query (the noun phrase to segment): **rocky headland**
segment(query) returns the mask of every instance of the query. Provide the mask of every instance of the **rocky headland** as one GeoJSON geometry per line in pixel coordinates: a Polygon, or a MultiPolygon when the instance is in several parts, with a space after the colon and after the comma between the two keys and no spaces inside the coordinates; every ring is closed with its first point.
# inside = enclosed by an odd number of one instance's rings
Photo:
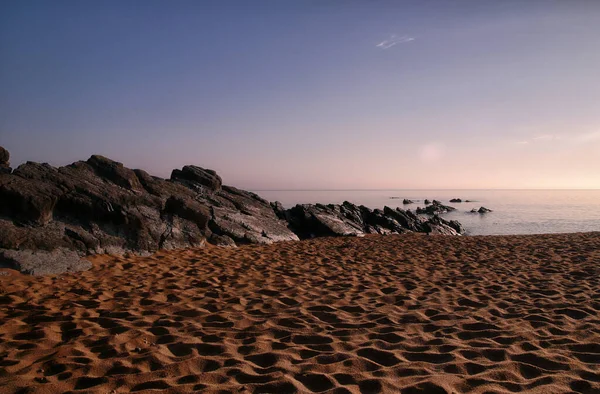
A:
{"type": "MultiPolygon", "coordinates": [[[[169,179],[155,177],[142,170],[126,168],[120,163],[98,155],[60,168],[28,161],[13,170],[9,167],[9,152],[0,147],[0,266],[15,268],[22,272],[36,275],[85,270],[91,265],[81,257],[92,254],[150,254],[159,250],[201,246],[206,242],[217,245],[234,246],[244,244],[260,244],[325,236],[361,236],[365,234],[396,234],[410,232],[456,235],[464,231],[458,221],[448,221],[438,216],[424,217],[407,210],[388,208],[374,210],[347,202],[335,205],[305,204],[286,209],[278,202],[270,203],[254,193],[223,185],[220,176],[214,171],[191,165],[173,171],[169,179]]],[[[436,204],[436,213],[442,212],[436,204]]]]}

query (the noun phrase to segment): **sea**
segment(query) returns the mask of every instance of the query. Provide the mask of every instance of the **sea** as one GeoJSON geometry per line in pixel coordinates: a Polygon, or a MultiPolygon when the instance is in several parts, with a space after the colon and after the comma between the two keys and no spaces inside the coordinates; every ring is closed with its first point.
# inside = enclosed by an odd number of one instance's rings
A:
{"type": "Polygon", "coordinates": [[[455,219],[462,223],[466,230],[466,235],[495,235],[563,233],[600,231],[600,190],[255,190],[258,195],[270,201],[280,201],[286,209],[298,204],[316,203],[337,204],[347,201],[374,209],[386,207],[415,210],[419,206],[424,207],[424,199],[438,200],[445,205],[453,206],[457,210],[441,215],[447,220],[455,219]],[[470,213],[471,209],[483,206],[494,211],[486,214],[470,213]],[[452,198],[459,198],[473,202],[449,203],[452,198]],[[404,205],[403,199],[414,200],[414,204],[404,205]]]}

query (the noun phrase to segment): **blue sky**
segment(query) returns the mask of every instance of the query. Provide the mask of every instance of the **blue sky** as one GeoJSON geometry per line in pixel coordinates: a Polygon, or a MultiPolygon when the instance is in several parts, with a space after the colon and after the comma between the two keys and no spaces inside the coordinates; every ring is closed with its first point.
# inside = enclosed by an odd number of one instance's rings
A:
{"type": "Polygon", "coordinates": [[[13,166],[28,160],[63,165],[98,153],[165,178],[173,168],[194,164],[217,170],[228,184],[250,189],[387,188],[600,188],[600,2],[588,1],[147,1],[4,1],[0,5],[0,145],[10,150],[13,166]]]}

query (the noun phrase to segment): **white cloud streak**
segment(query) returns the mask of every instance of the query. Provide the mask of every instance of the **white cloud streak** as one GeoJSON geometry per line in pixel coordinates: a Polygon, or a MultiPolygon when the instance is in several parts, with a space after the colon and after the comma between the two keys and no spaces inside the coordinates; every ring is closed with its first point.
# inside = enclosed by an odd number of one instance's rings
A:
{"type": "Polygon", "coordinates": [[[548,134],[540,135],[524,140],[514,142],[519,145],[525,145],[539,143],[549,143],[559,141],[562,143],[580,144],[593,142],[600,141],[600,131],[595,131],[595,132],[567,135],[563,134],[559,135],[553,134],[548,134]]]}
{"type": "Polygon", "coordinates": [[[393,35],[389,37],[391,38],[386,39],[375,45],[377,47],[384,50],[388,49],[398,44],[400,44],[405,43],[416,40],[414,39],[416,38],[405,35],[401,36],[393,35]]]}

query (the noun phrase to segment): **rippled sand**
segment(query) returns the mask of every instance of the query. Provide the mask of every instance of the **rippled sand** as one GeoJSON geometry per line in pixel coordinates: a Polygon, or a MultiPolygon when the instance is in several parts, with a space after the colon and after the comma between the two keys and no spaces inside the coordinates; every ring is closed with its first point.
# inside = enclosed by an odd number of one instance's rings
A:
{"type": "Polygon", "coordinates": [[[600,392],[600,233],[534,236],[456,237],[412,235],[353,238],[329,238],[232,249],[213,247],[159,253],[150,257],[95,256],[92,271],[55,277],[27,277],[3,270],[10,275],[0,277],[0,384],[3,392],[66,392],[72,390],[103,393],[137,391],[236,393],[356,393],[533,392],[537,393],[600,392]]]}

